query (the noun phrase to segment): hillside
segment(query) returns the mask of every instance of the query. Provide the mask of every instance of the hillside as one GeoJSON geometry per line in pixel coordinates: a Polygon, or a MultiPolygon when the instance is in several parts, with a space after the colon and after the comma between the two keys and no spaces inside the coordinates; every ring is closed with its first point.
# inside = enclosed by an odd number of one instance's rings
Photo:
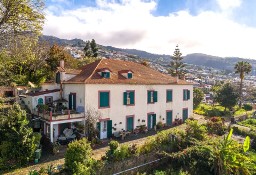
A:
{"type": "MultiPolygon", "coordinates": [[[[255,69],[256,67],[256,60],[251,59],[247,59],[236,57],[220,57],[199,53],[192,53],[194,54],[189,54],[185,56],[184,57],[184,62],[188,64],[193,64],[193,65],[209,67],[216,69],[227,70],[233,70],[234,68],[235,63],[239,61],[247,61],[251,63],[253,68],[255,69]]],[[[118,48],[111,46],[107,46],[99,45],[100,51],[101,49],[100,55],[109,58],[113,58],[117,57],[137,59],[146,59],[150,61],[150,62],[157,63],[161,65],[164,65],[169,64],[170,60],[170,56],[169,55],[159,54],[155,54],[144,51],[133,49],[126,49],[118,48]]],[[[49,44],[53,44],[55,43],[59,45],[75,47],[84,47],[85,43],[83,40],[79,39],[74,39],[70,40],[57,38],[58,37],[42,35],[40,38],[40,41],[45,41],[51,43],[49,44]]]]}

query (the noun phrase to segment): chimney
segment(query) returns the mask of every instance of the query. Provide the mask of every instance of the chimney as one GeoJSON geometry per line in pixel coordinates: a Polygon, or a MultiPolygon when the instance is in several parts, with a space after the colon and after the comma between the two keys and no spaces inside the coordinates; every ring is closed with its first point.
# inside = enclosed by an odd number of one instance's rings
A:
{"type": "Polygon", "coordinates": [[[179,80],[179,76],[176,76],[176,81],[178,84],[179,80]]]}
{"type": "Polygon", "coordinates": [[[63,68],[64,68],[64,60],[60,60],[60,67],[63,68]]]}

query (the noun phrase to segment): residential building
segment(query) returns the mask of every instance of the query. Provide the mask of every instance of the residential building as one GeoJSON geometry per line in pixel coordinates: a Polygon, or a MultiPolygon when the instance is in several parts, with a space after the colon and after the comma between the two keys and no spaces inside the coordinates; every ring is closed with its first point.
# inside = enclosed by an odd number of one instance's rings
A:
{"type": "Polygon", "coordinates": [[[33,101],[29,107],[33,110],[39,104],[44,104],[49,103],[49,98],[52,97],[50,101],[56,103],[55,107],[61,105],[68,108],[57,115],[54,111],[57,108],[52,109],[46,114],[39,113],[38,111],[32,110],[34,114],[40,116],[43,122],[42,129],[48,134],[53,142],[66,126],[72,127],[71,123],[82,122],[85,114],[88,109],[92,109],[100,113],[100,117],[96,127],[99,129],[99,138],[102,139],[111,137],[114,134],[123,130],[133,130],[138,126],[145,125],[149,129],[153,129],[158,122],[162,122],[168,125],[172,125],[172,122],[177,118],[185,120],[192,115],[193,105],[193,84],[162,73],[138,63],[126,61],[109,59],[102,59],[84,66],[77,70],[70,71],[65,70],[63,61],[56,74],[56,82],[43,85],[44,91],[33,94],[28,94],[27,98],[32,98],[28,101],[33,101]]]}

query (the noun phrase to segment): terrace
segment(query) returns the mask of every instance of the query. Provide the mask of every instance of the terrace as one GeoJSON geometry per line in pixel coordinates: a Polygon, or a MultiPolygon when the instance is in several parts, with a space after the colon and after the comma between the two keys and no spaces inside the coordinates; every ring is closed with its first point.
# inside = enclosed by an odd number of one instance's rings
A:
{"type": "Polygon", "coordinates": [[[67,101],[63,99],[61,100],[57,100],[52,103],[46,104],[47,105],[42,104],[37,106],[37,115],[45,119],[45,120],[52,121],[66,120],[80,118],[84,116],[84,110],[80,108],[82,107],[77,108],[77,110],[71,110],[67,108],[67,101]]]}

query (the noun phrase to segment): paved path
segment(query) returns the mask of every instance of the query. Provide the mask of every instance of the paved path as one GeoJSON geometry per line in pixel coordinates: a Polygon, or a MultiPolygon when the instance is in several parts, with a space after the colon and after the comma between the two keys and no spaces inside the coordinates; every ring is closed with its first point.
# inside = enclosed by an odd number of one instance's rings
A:
{"type": "MultiPolygon", "coordinates": [[[[52,160],[52,157],[54,156],[49,156],[51,157],[45,159],[44,161],[40,163],[16,170],[14,172],[6,173],[6,175],[26,175],[28,174],[30,170],[38,170],[42,167],[47,168],[47,166],[52,165],[55,167],[58,165],[63,165],[65,161],[63,157],[64,153],[65,155],[66,148],[64,148],[61,153],[56,154],[55,157],[56,160],[52,160]]],[[[93,158],[97,160],[100,160],[103,155],[105,155],[106,151],[109,149],[109,145],[104,147],[93,150],[93,158]]],[[[144,137],[129,141],[127,141],[119,144],[131,144],[142,145],[146,141],[148,137],[144,137]]],[[[200,124],[206,123],[208,121],[206,121],[204,116],[196,115],[198,114],[193,114],[193,118],[198,120],[200,124]]],[[[182,128],[185,128],[185,124],[183,124],[176,127],[182,128]]]]}

